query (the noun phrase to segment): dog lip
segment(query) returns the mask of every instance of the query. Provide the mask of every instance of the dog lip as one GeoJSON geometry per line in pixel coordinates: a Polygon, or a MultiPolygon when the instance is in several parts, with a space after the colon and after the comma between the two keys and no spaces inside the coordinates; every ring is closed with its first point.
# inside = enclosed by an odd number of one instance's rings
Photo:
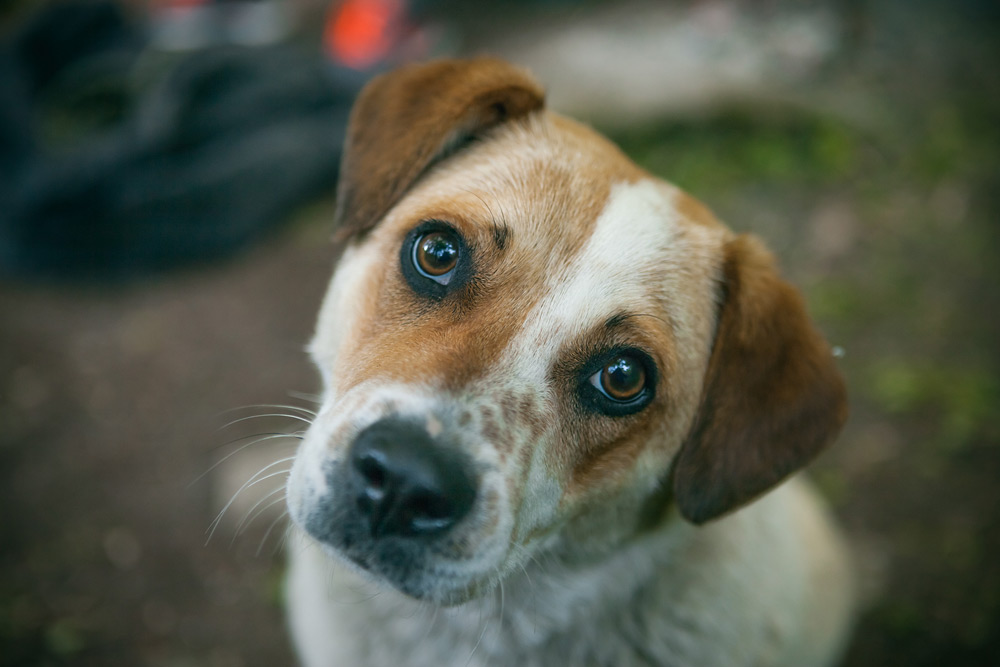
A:
{"type": "Polygon", "coordinates": [[[359,554],[357,554],[342,552],[351,562],[365,570],[371,572],[371,567],[366,558],[359,554]]]}
{"type": "Polygon", "coordinates": [[[467,575],[443,574],[430,564],[419,559],[411,561],[407,559],[399,560],[401,553],[390,554],[377,548],[367,549],[352,542],[349,537],[342,535],[338,538],[327,537],[321,540],[322,549],[329,557],[349,564],[367,575],[375,583],[390,587],[413,599],[430,602],[444,606],[456,606],[479,596],[489,585],[489,577],[483,572],[471,573],[467,575]]]}

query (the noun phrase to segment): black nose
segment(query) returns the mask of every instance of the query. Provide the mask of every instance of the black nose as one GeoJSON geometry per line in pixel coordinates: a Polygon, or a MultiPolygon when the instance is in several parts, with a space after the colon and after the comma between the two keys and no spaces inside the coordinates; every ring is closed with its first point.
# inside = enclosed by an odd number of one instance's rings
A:
{"type": "Polygon", "coordinates": [[[469,512],[477,491],[467,458],[459,451],[439,443],[419,424],[397,419],[384,419],[367,428],[358,435],[352,446],[349,459],[352,493],[361,514],[369,522],[372,537],[391,536],[434,537],[444,533],[469,512]]]}

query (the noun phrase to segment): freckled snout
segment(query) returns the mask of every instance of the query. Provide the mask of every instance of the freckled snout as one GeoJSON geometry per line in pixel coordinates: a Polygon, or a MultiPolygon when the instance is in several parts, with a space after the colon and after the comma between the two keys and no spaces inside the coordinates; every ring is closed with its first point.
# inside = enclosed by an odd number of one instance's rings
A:
{"type": "Polygon", "coordinates": [[[354,510],[374,541],[387,536],[430,539],[443,535],[469,513],[476,498],[476,484],[470,461],[462,452],[431,437],[419,423],[393,418],[387,418],[374,423],[359,434],[351,446],[348,457],[349,501],[354,503],[354,510]]]}

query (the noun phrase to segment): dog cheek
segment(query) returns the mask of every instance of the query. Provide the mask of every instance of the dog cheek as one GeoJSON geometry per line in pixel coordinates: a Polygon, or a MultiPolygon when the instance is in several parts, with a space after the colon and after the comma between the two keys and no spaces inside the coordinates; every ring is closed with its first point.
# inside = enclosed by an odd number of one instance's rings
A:
{"type": "Polygon", "coordinates": [[[341,351],[348,342],[353,332],[357,332],[359,322],[370,321],[378,302],[378,291],[382,282],[380,262],[381,253],[374,243],[370,242],[360,246],[351,246],[344,251],[328,288],[321,307],[314,337],[309,346],[310,355],[320,371],[327,389],[334,387],[338,379],[335,370],[341,351]]]}
{"type": "Polygon", "coordinates": [[[297,450],[287,482],[287,502],[292,518],[301,525],[315,509],[321,506],[332,492],[330,471],[336,464],[337,457],[332,445],[331,432],[337,425],[337,421],[327,412],[322,411],[306,433],[297,450]]]}
{"type": "Polygon", "coordinates": [[[315,499],[318,493],[316,489],[316,480],[310,478],[309,472],[312,466],[308,464],[300,445],[300,450],[294,462],[286,484],[286,502],[291,519],[299,525],[304,525],[309,513],[309,508],[315,504],[315,499]]]}

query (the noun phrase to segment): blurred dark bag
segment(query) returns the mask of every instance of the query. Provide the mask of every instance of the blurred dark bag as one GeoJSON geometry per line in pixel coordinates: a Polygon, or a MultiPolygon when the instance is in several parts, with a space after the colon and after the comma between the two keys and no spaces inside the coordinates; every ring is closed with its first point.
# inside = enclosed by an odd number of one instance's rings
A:
{"type": "Polygon", "coordinates": [[[298,206],[333,188],[346,118],[355,91],[335,84],[320,53],[306,54],[289,46],[250,48],[220,47],[180,56],[141,68],[146,38],[111,2],[52,3],[17,33],[0,56],[0,273],[25,277],[118,279],[228,255],[283,221],[298,206]]]}

